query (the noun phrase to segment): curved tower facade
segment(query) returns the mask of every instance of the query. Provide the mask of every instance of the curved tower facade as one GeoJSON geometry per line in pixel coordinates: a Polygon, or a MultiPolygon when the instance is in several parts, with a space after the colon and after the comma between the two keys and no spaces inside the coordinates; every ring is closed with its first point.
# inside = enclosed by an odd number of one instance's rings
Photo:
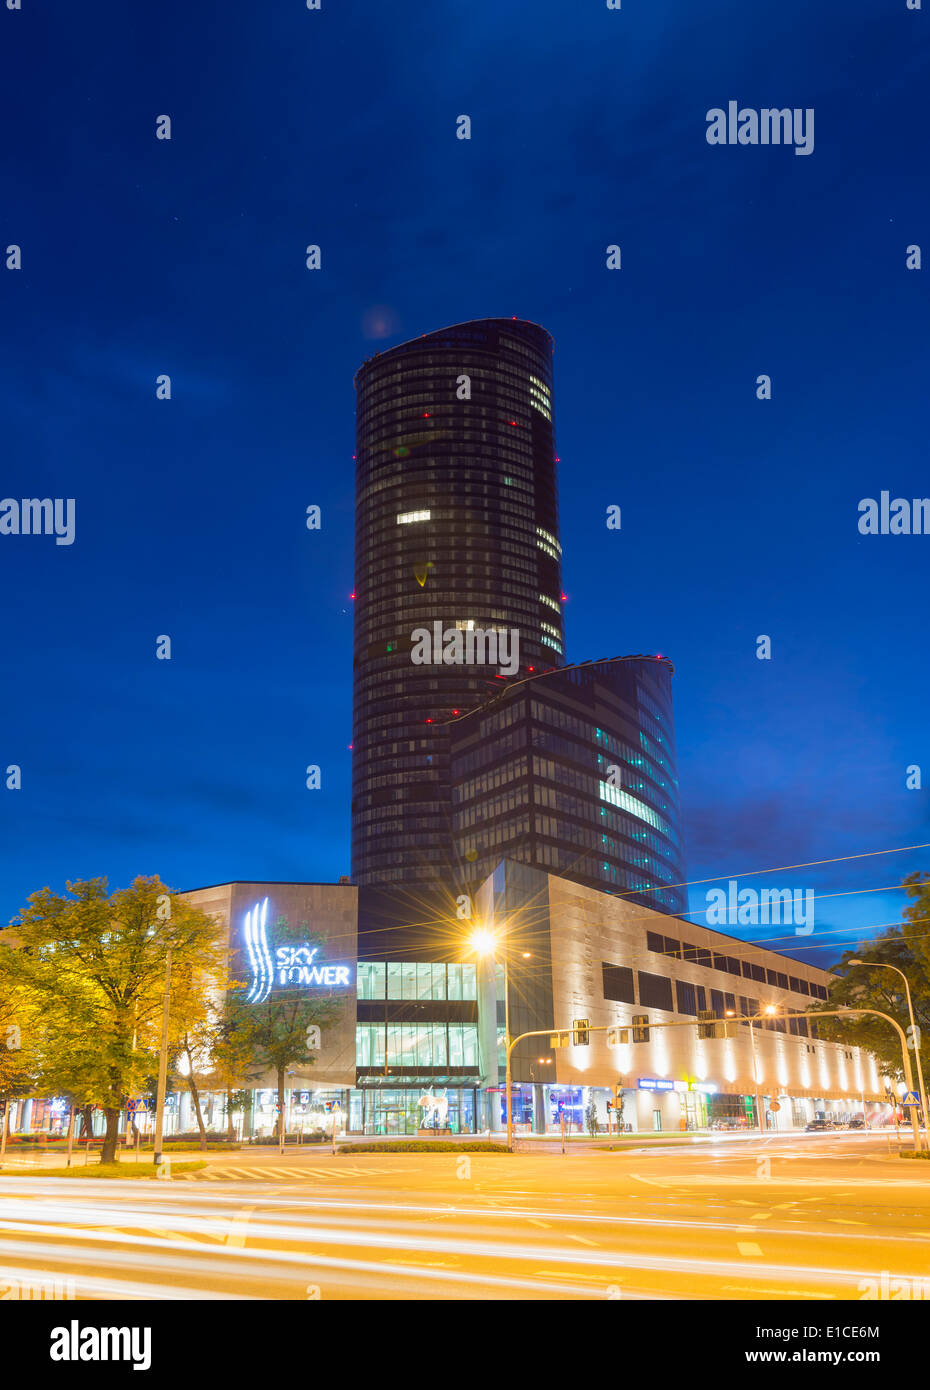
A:
{"type": "Polygon", "coordinates": [[[357,403],[352,876],[357,885],[397,883],[453,888],[448,722],[490,698],[507,681],[564,665],[560,545],[552,400],[552,340],[544,328],[517,319],[485,319],[441,329],[371,357],[356,374],[357,403]]]}
{"type": "Polygon", "coordinates": [[[585,662],[511,683],[486,705],[452,721],[450,736],[454,836],[461,859],[476,885],[504,858],[533,866],[668,913],[685,913],[687,902],[672,700],[673,665],[664,657],[637,655],[585,662]]]}

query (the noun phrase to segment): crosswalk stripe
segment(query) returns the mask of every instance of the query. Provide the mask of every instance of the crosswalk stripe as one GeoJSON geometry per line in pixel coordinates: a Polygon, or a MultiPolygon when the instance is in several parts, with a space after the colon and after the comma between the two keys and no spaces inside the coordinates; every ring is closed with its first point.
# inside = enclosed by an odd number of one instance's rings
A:
{"type": "Polygon", "coordinates": [[[216,1181],[249,1179],[279,1182],[283,1180],[303,1182],[325,1179],[335,1179],[390,1174],[395,1170],[381,1167],[364,1169],[355,1167],[280,1167],[276,1166],[256,1167],[233,1166],[227,1167],[216,1166],[200,1172],[177,1174],[178,1179],[216,1181]]]}

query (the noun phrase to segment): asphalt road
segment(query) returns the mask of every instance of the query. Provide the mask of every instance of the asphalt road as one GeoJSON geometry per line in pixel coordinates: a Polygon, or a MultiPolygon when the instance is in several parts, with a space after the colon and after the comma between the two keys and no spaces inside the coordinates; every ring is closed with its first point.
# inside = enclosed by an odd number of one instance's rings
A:
{"type": "Polygon", "coordinates": [[[930,1164],[894,1158],[886,1137],[827,1133],[614,1152],[579,1146],[568,1153],[331,1155],[319,1150],[209,1154],[207,1170],[167,1182],[51,1179],[5,1171],[0,1178],[0,1285],[14,1292],[57,1279],[57,1291],[79,1298],[472,1299],[699,1299],[848,1300],[897,1296],[930,1298],[930,1164]]]}

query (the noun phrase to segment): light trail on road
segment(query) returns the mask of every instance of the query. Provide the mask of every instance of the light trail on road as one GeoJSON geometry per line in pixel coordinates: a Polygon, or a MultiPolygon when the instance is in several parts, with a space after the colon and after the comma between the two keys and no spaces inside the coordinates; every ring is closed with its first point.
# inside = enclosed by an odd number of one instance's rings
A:
{"type": "Polygon", "coordinates": [[[259,1165],[256,1178],[233,1178],[234,1165],[217,1164],[210,1182],[0,1176],[0,1258],[12,1279],[67,1277],[79,1298],[474,1299],[855,1299],[885,1271],[919,1289],[930,1277],[930,1196],[908,1164],[854,1149],[773,1151],[760,1141],[711,1162],[707,1150],[647,1155],[593,1151],[564,1163],[548,1155],[472,1156],[468,1179],[459,1181],[456,1156],[438,1155],[412,1166],[405,1155],[393,1166],[384,1155],[350,1165],[259,1165]],[[756,1163],[763,1153],[772,1161],[763,1178],[756,1163]]]}

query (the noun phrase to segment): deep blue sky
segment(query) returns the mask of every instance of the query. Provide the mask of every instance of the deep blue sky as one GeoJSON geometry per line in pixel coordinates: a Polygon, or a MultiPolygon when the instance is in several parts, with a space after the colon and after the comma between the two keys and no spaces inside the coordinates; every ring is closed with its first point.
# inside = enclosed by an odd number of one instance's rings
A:
{"type": "MultiPolygon", "coordinates": [[[[917,762],[930,785],[927,614],[930,537],[859,537],[856,506],[861,497],[927,495],[928,267],[908,274],[905,246],[930,247],[925,84],[930,16],[895,0],[624,1],[622,11],[561,0],[402,0],[398,3],[208,0],[127,6],[124,0],[24,0],[21,13],[0,8],[0,243],[23,246],[23,271],[0,270],[0,495],[76,497],[77,542],[0,536],[3,618],[0,765],[22,764],[23,790],[0,790],[0,920],[8,920],[33,889],[77,877],[157,872],[178,889],[234,878],[331,880],[349,871],[354,371],[370,352],[458,320],[511,313],[540,322],[553,333],[569,658],[658,651],[673,658],[688,878],[701,879],[930,841],[929,792],[905,790],[905,767],[917,762]],[[707,145],[705,112],[734,98],[743,105],[815,108],[815,152],[707,145]],[[173,401],[155,401],[155,376],[171,373],[173,401]],[[323,532],[305,531],[307,504],[323,506],[323,532]],[[323,790],[305,791],[303,769],[321,763],[323,790]],[[771,373],[775,399],[756,401],[755,377],[771,373]],[[304,247],[322,245],[323,271],[305,270],[304,247]],[[154,660],[159,633],[172,635],[173,661],[154,660]],[[605,247],[622,245],[623,270],[605,270],[605,247]],[[774,661],[754,657],[759,633],[773,637],[774,661]],[[608,503],[624,509],[620,534],[603,524],[608,503]],[[171,143],[153,137],[160,113],[172,115],[171,143]],[[454,138],[459,113],[473,118],[471,142],[454,138]]],[[[899,916],[901,894],[852,891],[889,887],[930,860],[926,850],[769,877],[769,884],[822,893],[812,947],[899,916]]]]}

